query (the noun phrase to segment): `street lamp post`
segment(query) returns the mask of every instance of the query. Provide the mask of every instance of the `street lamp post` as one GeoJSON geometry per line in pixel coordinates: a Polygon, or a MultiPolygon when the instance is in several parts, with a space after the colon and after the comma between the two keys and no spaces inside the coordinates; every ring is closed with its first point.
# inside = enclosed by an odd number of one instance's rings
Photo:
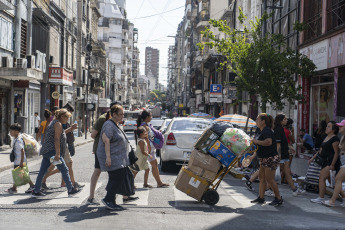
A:
{"type": "Polygon", "coordinates": [[[86,47],[88,54],[87,60],[88,64],[88,69],[86,87],[86,94],[85,111],[86,115],[85,124],[85,139],[87,139],[88,125],[88,121],[89,117],[88,114],[89,92],[88,94],[89,88],[89,80],[90,76],[91,62],[91,55],[92,51],[91,38],[91,32],[89,35],[88,43],[86,47]]]}

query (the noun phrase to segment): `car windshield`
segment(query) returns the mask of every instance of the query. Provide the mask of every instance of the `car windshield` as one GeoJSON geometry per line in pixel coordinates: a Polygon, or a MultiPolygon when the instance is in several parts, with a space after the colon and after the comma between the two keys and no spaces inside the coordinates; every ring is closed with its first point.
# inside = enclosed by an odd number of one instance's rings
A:
{"type": "Polygon", "coordinates": [[[136,124],[136,121],[132,120],[134,121],[127,121],[126,120],[125,125],[132,125],[136,124]]]}
{"type": "Polygon", "coordinates": [[[152,120],[151,119],[150,124],[152,124],[152,126],[161,126],[163,124],[164,120],[152,120]]]}
{"type": "Polygon", "coordinates": [[[171,130],[186,131],[188,130],[193,131],[200,131],[204,130],[212,125],[212,122],[208,120],[204,119],[196,119],[198,120],[192,119],[186,119],[184,120],[175,120],[173,124],[172,125],[171,130]]]}

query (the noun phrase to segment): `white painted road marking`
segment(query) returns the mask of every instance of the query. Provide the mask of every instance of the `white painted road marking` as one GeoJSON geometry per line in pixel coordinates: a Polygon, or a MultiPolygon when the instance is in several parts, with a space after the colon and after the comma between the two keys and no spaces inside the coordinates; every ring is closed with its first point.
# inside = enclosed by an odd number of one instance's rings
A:
{"type": "MultiPolygon", "coordinates": [[[[90,187],[90,183],[79,183],[86,185],[83,187],[81,192],[77,194],[72,197],[68,197],[67,188],[66,191],[60,193],[59,195],[47,202],[47,204],[61,205],[68,204],[82,204],[84,200],[85,200],[89,197],[90,187]]],[[[96,191],[102,184],[100,181],[98,184],[97,182],[96,191]]]]}
{"type": "MultiPolygon", "coordinates": [[[[123,205],[128,205],[143,206],[147,206],[148,204],[149,193],[150,189],[142,187],[142,184],[135,184],[136,188],[135,193],[136,194],[132,196],[134,197],[138,197],[140,198],[136,200],[131,202],[126,203],[123,205]]],[[[116,200],[116,204],[121,205],[123,204],[123,196],[121,195],[117,195],[116,200]]]]}

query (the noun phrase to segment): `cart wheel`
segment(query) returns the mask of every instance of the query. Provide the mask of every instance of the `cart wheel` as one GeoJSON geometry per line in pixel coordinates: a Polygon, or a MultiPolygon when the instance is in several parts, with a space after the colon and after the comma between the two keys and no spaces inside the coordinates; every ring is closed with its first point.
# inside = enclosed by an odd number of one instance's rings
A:
{"type": "Polygon", "coordinates": [[[217,191],[213,190],[208,190],[204,193],[203,197],[203,201],[204,200],[206,204],[210,205],[214,205],[218,203],[219,199],[219,193],[218,195],[217,191]]]}

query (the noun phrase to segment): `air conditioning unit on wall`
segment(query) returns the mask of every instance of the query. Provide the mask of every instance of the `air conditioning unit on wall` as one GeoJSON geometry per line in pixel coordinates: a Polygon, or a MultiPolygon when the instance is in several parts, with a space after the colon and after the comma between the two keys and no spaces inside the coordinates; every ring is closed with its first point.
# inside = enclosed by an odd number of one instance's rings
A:
{"type": "Polygon", "coordinates": [[[13,68],[13,57],[9,56],[5,56],[1,58],[2,67],[13,68]]]}
{"type": "Polygon", "coordinates": [[[27,59],[21,58],[17,58],[19,59],[16,59],[15,67],[18,68],[27,68],[27,59]]]}

